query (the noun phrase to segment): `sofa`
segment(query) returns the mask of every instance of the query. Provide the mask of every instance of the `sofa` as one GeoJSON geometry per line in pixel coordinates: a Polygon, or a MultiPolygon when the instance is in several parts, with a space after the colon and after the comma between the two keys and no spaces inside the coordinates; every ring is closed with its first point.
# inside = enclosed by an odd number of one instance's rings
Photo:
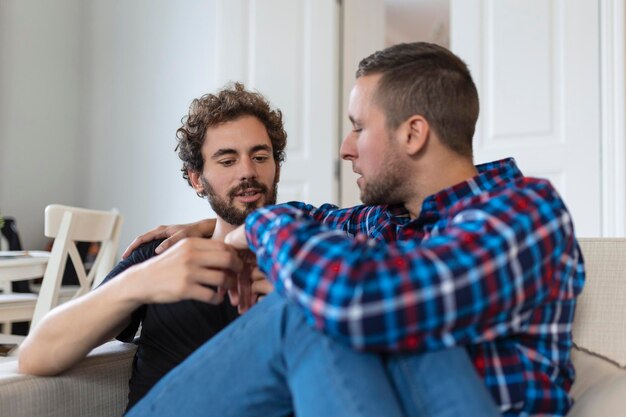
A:
{"type": "Polygon", "coordinates": [[[20,374],[17,369],[16,357],[3,359],[0,363],[0,416],[5,417],[110,417],[123,415],[127,403],[128,381],[130,377],[132,362],[136,348],[134,344],[111,341],[95,349],[82,361],[77,366],[61,375],[53,377],[39,377],[20,374]]]}
{"type": "MultiPolygon", "coordinates": [[[[572,355],[577,372],[577,377],[571,391],[576,403],[567,417],[626,416],[626,239],[593,238],[580,240],[587,271],[587,281],[578,305],[573,330],[575,345],[572,355]]],[[[135,349],[134,345],[112,341],[94,350],[75,368],[57,377],[36,377],[18,374],[15,356],[0,361],[0,416],[5,417],[32,417],[36,416],[65,417],[83,416],[94,417],[122,416],[125,407],[132,360],[135,349]]]]}

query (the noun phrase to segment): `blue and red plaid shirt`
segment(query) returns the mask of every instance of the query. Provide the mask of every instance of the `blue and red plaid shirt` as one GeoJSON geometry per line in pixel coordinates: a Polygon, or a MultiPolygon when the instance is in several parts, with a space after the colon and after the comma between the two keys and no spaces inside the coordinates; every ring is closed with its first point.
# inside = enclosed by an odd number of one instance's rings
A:
{"type": "Polygon", "coordinates": [[[425,198],[419,217],[411,220],[403,206],[361,206],[342,210],[328,204],[318,208],[300,203],[291,203],[259,209],[247,218],[246,227],[248,242],[257,255],[259,266],[275,284],[276,289],[301,305],[310,322],[327,334],[358,349],[391,352],[419,352],[459,345],[466,346],[473,363],[505,415],[564,415],[572,404],[568,391],[575,377],[570,357],[572,343],[571,330],[577,295],[581,292],[584,281],[583,261],[574,233],[571,217],[562,200],[547,180],[523,177],[512,158],[478,166],[479,176],[425,198]]]}

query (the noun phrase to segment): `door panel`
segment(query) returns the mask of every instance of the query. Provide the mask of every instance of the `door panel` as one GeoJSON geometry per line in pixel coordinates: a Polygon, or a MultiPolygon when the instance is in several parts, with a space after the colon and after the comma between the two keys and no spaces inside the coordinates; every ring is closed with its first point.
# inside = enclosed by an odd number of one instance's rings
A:
{"type": "Polygon", "coordinates": [[[481,99],[481,112],[475,137],[475,161],[479,163],[510,156],[514,156],[525,175],[549,178],[564,198],[574,218],[577,234],[581,236],[599,236],[601,231],[599,54],[599,4],[597,0],[451,0],[451,47],[468,65],[477,85],[481,99]]]}
{"type": "Polygon", "coordinates": [[[282,170],[279,191],[279,201],[301,200],[318,205],[325,202],[337,202],[337,187],[334,168],[338,145],[338,26],[339,6],[335,0],[220,0],[218,5],[217,52],[215,79],[216,86],[231,81],[243,81],[247,87],[261,92],[276,106],[282,110],[288,135],[287,158],[282,170]]]}

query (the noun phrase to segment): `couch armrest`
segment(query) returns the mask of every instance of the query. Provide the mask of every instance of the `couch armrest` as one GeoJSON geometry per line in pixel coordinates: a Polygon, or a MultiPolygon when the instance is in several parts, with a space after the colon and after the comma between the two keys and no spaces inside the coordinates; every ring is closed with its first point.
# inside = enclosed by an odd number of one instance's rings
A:
{"type": "Polygon", "coordinates": [[[58,376],[50,377],[39,377],[21,374],[17,371],[17,361],[13,360],[0,363],[0,401],[3,417],[30,417],[34,416],[63,417],[80,417],[84,416],[97,417],[121,416],[126,408],[128,393],[128,381],[131,374],[133,357],[136,349],[136,345],[112,341],[95,349],[82,361],[72,369],[58,376]]]}

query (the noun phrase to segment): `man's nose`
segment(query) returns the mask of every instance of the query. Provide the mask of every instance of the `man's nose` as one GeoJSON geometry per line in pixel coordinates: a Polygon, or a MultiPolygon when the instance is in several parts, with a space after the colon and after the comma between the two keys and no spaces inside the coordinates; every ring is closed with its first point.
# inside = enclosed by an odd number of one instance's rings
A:
{"type": "Polygon", "coordinates": [[[356,157],[355,136],[354,132],[350,131],[344,138],[341,145],[340,150],[340,155],[342,159],[350,161],[355,159],[356,157]]]}
{"type": "Polygon", "coordinates": [[[240,179],[246,179],[257,178],[257,167],[252,159],[248,158],[242,158],[240,166],[240,171],[239,173],[240,179]]]}

